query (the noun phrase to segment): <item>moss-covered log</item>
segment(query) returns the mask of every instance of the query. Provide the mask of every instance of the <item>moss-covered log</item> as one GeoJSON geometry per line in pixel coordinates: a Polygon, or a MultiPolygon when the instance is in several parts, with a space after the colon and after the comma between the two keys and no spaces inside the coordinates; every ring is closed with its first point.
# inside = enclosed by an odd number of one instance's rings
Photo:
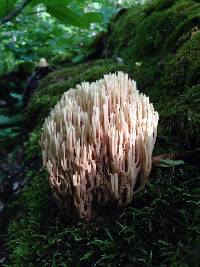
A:
{"type": "Polygon", "coordinates": [[[149,183],[144,191],[140,193],[129,207],[123,210],[112,211],[112,217],[110,210],[103,210],[103,215],[90,223],[74,222],[66,222],[55,204],[51,195],[46,172],[40,170],[41,166],[41,152],[38,145],[43,120],[60,98],[61,94],[77,84],[84,81],[92,82],[100,78],[106,73],[122,70],[126,72],[137,81],[138,89],[149,96],[160,116],[156,154],[169,153],[199,147],[200,105],[200,26],[199,22],[200,4],[198,0],[180,0],[160,1],[155,0],[152,4],[141,6],[135,6],[121,12],[113,18],[108,28],[108,32],[94,42],[93,53],[88,56],[92,61],[79,65],[63,68],[52,73],[42,80],[39,86],[34,93],[29,104],[26,109],[25,118],[26,130],[30,133],[25,148],[26,158],[28,169],[27,178],[28,182],[22,193],[14,203],[10,206],[10,210],[20,210],[9,225],[7,241],[10,258],[8,266],[119,266],[157,267],[178,266],[184,267],[199,266],[199,202],[199,167],[189,164],[166,168],[159,167],[152,172],[149,183]]]}

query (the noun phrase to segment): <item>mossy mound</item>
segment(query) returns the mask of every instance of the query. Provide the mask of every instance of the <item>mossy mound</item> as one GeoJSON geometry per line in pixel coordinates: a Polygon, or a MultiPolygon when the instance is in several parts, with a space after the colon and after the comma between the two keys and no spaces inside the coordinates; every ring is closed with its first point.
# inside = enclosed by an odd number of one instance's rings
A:
{"type": "MultiPolygon", "coordinates": [[[[137,82],[139,90],[146,93],[150,98],[159,112],[160,116],[159,131],[159,135],[163,135],[163,129],[168,130],[168,136],[174,136],[181,146],[192,146],[199,145],[199,139],[189,125],[191,121],[182,116],[188,106],[184,106],[180,103],[180,107],[175,110],[174,105],[179,106],[179,102],[187,95],[187,90],[194,86],[198,86],[200,82],[199,78],[200,58],[200,22],[199,18],[200,10],[200,5],[199,1],[186,1],[182,0],[160,1],[160,0],[144,6],[134,6],[116,17],[111,23],[109,37],[108,35],[106,46],[102,53],[109,50],[109,56],[120,57],[124,60],[124,64],[127,65],[131,75],[137,82]],[[181,124],[181,130],[176,126],[181,124]],[[188,134],[179,134],[182,133],[190,132],[188,134]]],[[[198,108],[199,103],[196,100],[193,104],[193,110],[198,108]]],[[[200,93],[196,92],[196,98],[200,100],[200,93]]],[[[195,127],[197,130],[199,123],[195,127]]]]}
{"type": "Polygon", "coordinates": [[[185,91],[180,95],[176,98],[172,99],[168,104],[167,102],[164,108],[160,112],[160,136],[169,139],[174,140],[174,143],[179,144],[182,148],[187,147],[191,148],[198,147],[200,142],[199,130],[200,126],[200,84],[190,87],[186,87],[185,91]]]}
{"type": "Polygon", "coordinates": [[[48,175],[41,169],[41,154],[38,142],[44,119],[65,91],[84,81],[92,82],[100,78],[106,73],[123,70],[136,80],[139,90],[149,95],[160,115],[156,153],[167,152],[199,146],[200,139],[199,135],[200,119],[199,115],[200,93],[199,73],[200,59],[200,41],[199,20],[200,6],[199,1],[185,0],[178,0],[162,1],[158,0],[146,6],[135,6],[118,14],[111,22],[108,34],[104,35],[107,40],[105,48],[100,49],[102,54],[115,58],[122,57],[124,63],[120,65],[116,59],[100,59],[55,71],[42,80],[38,88],[35,92],[27,108],[25,116],[26,130],[32,131],[26,144],[26,160],[28,164],[27,184],[17,201],[10,206],[10,211],[15,210],[19,211],[9,226],[7,242],[10,255],[9,266],[114,266],[163,267],[173,266],[180,267],[199,266],[200,259],[198,254],[200,243],[198,238],[199,230],[198,194],[199,190],[199,170],[196,166],[181,165],[177,167],[160,166],[151,174],[150,181],[143,192],[136,197],[130,207],[116,211],[104,210],[103,215],[88,223],[80,221],[67,221],[54,202],[48,183],[48,175]]]}
{"type": "Polygon", "coordinates": [[[179,48],[173,58],[169,60],[166,64],[165,73],[163,76],[163,83],[164,87],[170,94],[175,95],[182,93],[187,86],[192,86],[200,83],[200,31],[198,31],[193,33],[189,40],[179,48]]]}
{"type": "Polygon", "coordinates": [[[200,8],[199,4],[195,1],[177,1],[154,1],[151,5],[147,5],[147,7],[135,6],[129,9],[120,16],[117,21],[114,20],[110,27],[110,32],[106,46],[109,47],[110,54],[120,56],[131,64],[136,61],[144,59],[147,57],[154,57],[159,55],[161,56],[167,49],[170,53],[171,47],[166,46],[166,44],[175,45],[179,38],[193,27],[198,25],[199,12],[200,8]]]}

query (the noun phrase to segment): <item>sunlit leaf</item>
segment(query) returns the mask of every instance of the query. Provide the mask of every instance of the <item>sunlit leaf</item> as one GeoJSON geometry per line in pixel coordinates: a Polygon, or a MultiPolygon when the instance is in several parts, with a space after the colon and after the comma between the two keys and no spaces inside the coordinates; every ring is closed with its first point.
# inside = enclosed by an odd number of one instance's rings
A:
{"type": "Polygon", "coordinates": [[[162,159],[160,160],[161,164],[158,165],[161,167],[171,167],[180,165],[184,164],[184,161],[182,160],[176,160],[166,159],[162,159]]]}
{"type": "Polygon", "coordinates": [[[56,5],[57,6],[47,5],[47,12],[51,15],[56,18],[61,22],[68,25],[71,25],[82,28],[88,28],[90,24],[90,22],[81,15],[78,14],[68,8],[64,6],[60,6],[56,5]]]}

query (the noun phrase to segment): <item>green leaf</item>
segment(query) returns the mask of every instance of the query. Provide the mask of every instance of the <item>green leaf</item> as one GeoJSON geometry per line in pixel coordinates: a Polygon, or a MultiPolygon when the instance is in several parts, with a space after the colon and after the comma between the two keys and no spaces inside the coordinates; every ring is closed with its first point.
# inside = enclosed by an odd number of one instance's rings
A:
{"type": "Polygon", "coordinates": [[[0,3],[0,19],[6,17],[14,7],[15,3],[15,0],[1,0],[0,3]]]}
{"type": "Polygon", "coordinates": [[[171,167],[180,165],[184,164],[184,161],[182,160],[176,160],[166,159],[162,159],[160,160],[161,164],[158,165],[161,167],[171,167]]]}
{"type": "Polygon", "coordinates": [[[22,101],[23,95],[22,94],[14,93],[10,93],[11,96],[19,101],[22,101]]]}
{"type": "Polygon", "coordinates": [[[0,125],[9,125],[18,123],[22,118],[20,115],[16,115],[11,117],[10,116],[0,115],[0,125]]]}
{"type": "Polygon", "coordinates": [[[73,63],[78,63],[82,60],[83,60],[85,56],[81,54],[80,55],[76,55],[73,59],[73,61],[72,59],[73,63]]]}
{"type": "Polygon", "coordinates": [[[28,5],[32,7],[39,5],[38,4],[50,5],[49,6],[51,5],[54,6],[58,5],[56,6],[61,5],[65,5],[69,3],[69,0],[32,0],[30,4],[28,5]]]}
{"type": "Polygon", "coordinates": [[[50,7],[50,5],[55,6],[61,5],[65,6],[71,1],[67,0],[43,0],[43,2],[45,5],[49,5],[50,7]]]}
{"type": "Polygon", "coordinates": [[[81,261],[90,259],[91,257],[94,253],[94,251],[90,250],[92,251],[87,252],[80,260],[81,261]]]}
{"type": "Polygon", "coordinates": [[[63,23],[69,25],[69,24],[80,28],[89,28],[90,24],[96,22],[101,22],[102,18],[100,13],[96,12],[92,13],[92,12],[85,13],[82,15],[76,13],[64,5],[60,5],[53,3],[53,0],[52,3],[48,4],[46,4],[47,12],[51,15],[59,20],[63,23]]]}
{"type": "Polygon", "coordinates": [[[85,21],[86,19],[88,23],[98,23],[102,22],[103,17],[102,16],[100,13],[96,12],[87,12],[89,13],[84,13],[84,16],[83,14],[85,21]]]}
{"type": "Polygon", "coordinates": [[[12,123],[12,121],[11,117],[3,115],[0,115],[0,125],[10,125],[8,124],[12,123]]]}
{"type": "Polygon", "coordinates": [[[16,130],[19,130],[19,127],[13,127],[9,128],[1,129],[0,133],[0,141],[2,141],[1,139],[8,138],[6,137],[13,138],[14,138],[19,135],[19,132],[16,132],[16,130]]]}
{"type": "Polygon", "coordinates": [[[84,28],[88,28],[90,24],[84,18],[84,17],[76,13],[68,8],[64,6],[58,6],[46,5],[47,9],[47,12],[51,15],[56,18],[63,23],[69,25],[69,24],[77,27],[84,28]]]}
{"type": "Polygon", "coordinates": [[[54,17],[63,23],[68,25],[70,24],[77,27],[83,28],[87,28],[88,26],[88,24],[85,24],[81,16],[77,14],[68,8],[64,6],[55,6],[47,5],[47,11],[50,15],[54,17]]]}

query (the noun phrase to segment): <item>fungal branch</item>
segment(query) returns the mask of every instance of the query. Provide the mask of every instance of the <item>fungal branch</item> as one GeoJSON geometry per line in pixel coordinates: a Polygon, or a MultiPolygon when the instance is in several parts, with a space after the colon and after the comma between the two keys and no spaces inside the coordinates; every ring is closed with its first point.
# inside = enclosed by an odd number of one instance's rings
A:
{"type": "Polygon", "coordinates": [[[79,217],[89,219],[92,215],[95,207],[103,205],[116,205],[121,206],[129,204],[133,197],[136,186],[136,181],[139,182],[139,189],[145,185],[151,169],[152,161],[151,157],[157,134],[158,113],[154,111],[153,105],[149,102],[149,98],[142,94],[137,90],[135,81],[129,79],[127,74],[120,72],[116,74],[105,75],[103,79],[90,84],[85,82],[66,92],[45,121],[40,143],[42,148],[43,160],[43,165],[47,168],[50,175],[50,183],[55,196],[59,203],[69,213],[77,213],[79,217]]]}

